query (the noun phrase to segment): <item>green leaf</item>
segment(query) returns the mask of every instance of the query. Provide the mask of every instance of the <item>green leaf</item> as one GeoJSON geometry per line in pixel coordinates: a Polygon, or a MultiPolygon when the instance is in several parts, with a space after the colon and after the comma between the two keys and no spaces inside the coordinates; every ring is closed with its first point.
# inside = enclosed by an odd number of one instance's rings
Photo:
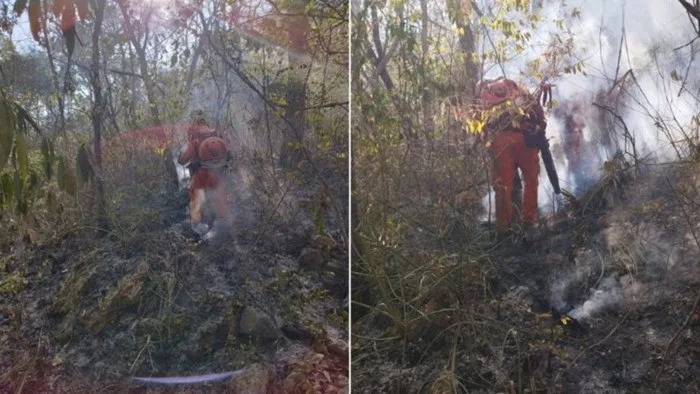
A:
{"type": "Polygon", "coordinates": [[[676,70],[673,70],[671,73],[671,75],[672,79],[676,81],[680,81],[681,79],[679,75],[676,70]]]}
{"type": "Polygon", "coordinates": [[[41,134],[41,130],[37,123],[36,122],[32,117],[25,109],[18,105],[15,105],[17,113],[17,119],[19,120],[28,122],[39,134],[41,134]]]}
{"type": "Polygon", "coordinates": [[[3,169],[7,162],[12,150],[15,131],[14,126],[15,122],[14,115],[10,110],[9,106],[7,101],[1,101],[0,104],[0,170],[3,169]]]}
{"type": "Polygon", "coordinates": [[[92,174],[93,170],[89,160],[88,153],[85,144],[81,144],[78,153],[76,161],[78,173],[80,179],[83,183],[87,183],[92,174]]]}
{"type": "Polygon", "coordinates": [[[46,175],[47,180],[50,180],[52,176],[52,152],[51,141],[45,137],[42,139],[41,148],[42,162],[45,175],[46,175]]]}

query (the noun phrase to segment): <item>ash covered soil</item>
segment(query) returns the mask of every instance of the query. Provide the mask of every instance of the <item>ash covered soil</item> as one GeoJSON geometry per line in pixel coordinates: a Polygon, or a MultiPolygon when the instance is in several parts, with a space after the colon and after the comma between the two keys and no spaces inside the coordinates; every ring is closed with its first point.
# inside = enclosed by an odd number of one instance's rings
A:
{"type": "MultiPolygon", "coordinates": [[[[189,229],[186,189],[151,202],[161,218],[146,223],[147,231],[134,237],[98,236],[88,229],[79,229],[30,246],[4,245],[0,293],[0,392],[18,393],[135,392],[214,392],[274,393],[279,392],[346,392],[348,371],[347,328],[347,251],[336,215],[326,214],[324,234],[320,236],[313,218],[317,205],[317,182],[301,179],[273,204],[254,192],[234,195],[231,202],[235,219],[234,230],[207,242],[200,242],[189,229]],[[176,388],[139,385],[129,381],[130,377],[173,377],[211,374],[237,370],[234,380],[176,388]]],[[[342,203],[345,187],[340,181],[335,192],[342,203]]]]}
{"type": "Polygon", "coordinates": [[[542,240],[530,246],[504,241],[482,252],[482,258],[460,268],[444,284],[444,296],[427,304],[424,312],[431,322],[417,323],[407,333],[402,346],[384,348],[382,338],[398,337],[401,333],[376,323],[362,327],[367,340],[353,339],[353,392],[387,392],[554,392],[559,393],[700,392],[700,311],[697,303],[700,298],[700,174],[696,163],[679,163],[671,165],[646,167],[642,172],[629,166],[611,172],[558,215],[544,220],[542,240]],[[561,312],[575,319],[563,325],[561,312]]]}

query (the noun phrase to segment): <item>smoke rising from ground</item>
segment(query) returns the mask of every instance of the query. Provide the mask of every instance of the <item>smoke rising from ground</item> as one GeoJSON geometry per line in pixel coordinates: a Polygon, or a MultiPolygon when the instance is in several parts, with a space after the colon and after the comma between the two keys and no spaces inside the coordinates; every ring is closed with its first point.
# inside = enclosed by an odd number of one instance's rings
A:
{"type": "Polygon", "coordinates": [[[569,312],[569,316],[577,320],[583,320],[605,309],[605,308],[614,306],[623,300],[623,298],[621,286],[615,277],[608,277],[603,280],[598,288],[594,289],[591,289],[591,295],[582,305],[578,306],[569,312]]]}

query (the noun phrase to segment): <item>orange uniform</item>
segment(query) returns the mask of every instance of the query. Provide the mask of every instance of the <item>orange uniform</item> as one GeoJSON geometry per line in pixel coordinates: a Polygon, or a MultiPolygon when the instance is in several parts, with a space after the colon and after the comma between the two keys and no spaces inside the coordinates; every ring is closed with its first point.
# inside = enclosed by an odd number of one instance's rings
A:
{"type": "Polygon", "coordinates": [[[229,212],[227,208],[225,192],[221,180],[221,167],[230,155],[219,135],[209,129],[203,121],[193,126],[188,130],[188,146],[180,155],[177,161],[182,165],[190,162],[189,168],[192,173],[192,177],[189,189],[189,204],[192,228],[196,228],[201,223],[201,209],[206,197],[205,190],[213,193],[217,217],[221,219],[229,219],[229,212]]]}
{"type": "Polygon", "coordinates": [[[485,130],[490,139],[489,151],[493,161],[493,181],[495,193],[496,221],[500,232],[505,232],[509,229],[513,213],[513,188],[518,167],[523,174],[524,188],[522,204],[516,204],[522,207],[521,218],[526,227],[535,223],[537,215],[537,201],[538,179],[540,170],[539,157],[539,150],[532,140],[536,134],[524,131],[534,130],[537,125],[545,125],[543,108],[538,104],[532,107],[530,97],[522,92],[515,82],[507,79],[500,79],[485,86],[481,92],[480,99],[486,107],[493,108],[509,100],[514,106],[504,106],[505,112],[494,113],[493,118],[488,121],[485,130]],[[514,116],[520,116],[512,110],[519,105],[525,106],[525,116],[514,121],[514,116]]]}
{"type": "Polygon", "coordinates": [[[516,130],[499,132],[494,138],[489,148],[493,161],[493,182],[495,190],[496,218],[499,230],[506,231],[510,225],[513,209],[512,205],[513,185],[517,167],[521,170],[523,175],[524,187],[522,206],[522,221],[527,224],[535,222],[537,211],[537,197],[538,179],[540,170],[538,149],[527,147],[524,140],[524,134],[516,130]]]}

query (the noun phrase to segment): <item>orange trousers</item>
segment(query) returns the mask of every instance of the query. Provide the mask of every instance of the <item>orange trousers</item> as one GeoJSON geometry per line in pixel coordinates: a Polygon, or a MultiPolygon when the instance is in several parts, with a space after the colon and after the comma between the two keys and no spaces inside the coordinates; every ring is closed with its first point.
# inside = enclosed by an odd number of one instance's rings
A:
{"type": "Polygon", "coordinates": [[[510,225],[513,211],[513,184],[517,168],[521,170],[523,176],[524,188],[522,207],[522,221],[526,223],[535,221],[537,212],[537,200],[538,178],[540,170],[538,148],[529,148],[525,145],[523,132],[515,131],[504,131],[497,134],[491,143],[490,150],[494,165],[493,170],[493,182],[495,191],[496,219],[499,231],[507,231],[510,225]]]}
{"type": "Polygon", "coordinates": [[[201,220],[201,209],[204,203],[207,190],[214,194],[214,201],[217,217],[223,219],[228,219],[229,213],[227,208],[225,191],[221,184],[220,178],[216,171],[211,169],[201,168],[194,173],[192,178],[189,190],[189,202],[191,221],[192,225],[197,225],[201,220]]]}

